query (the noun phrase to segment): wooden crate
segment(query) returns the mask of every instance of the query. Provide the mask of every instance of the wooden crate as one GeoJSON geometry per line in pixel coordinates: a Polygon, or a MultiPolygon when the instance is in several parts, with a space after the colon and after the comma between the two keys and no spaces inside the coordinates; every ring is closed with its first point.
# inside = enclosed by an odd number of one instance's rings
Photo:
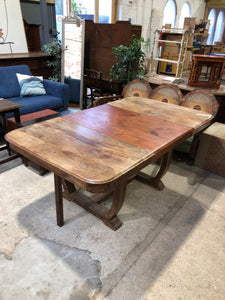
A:
{"type": "Polygon", "coordinates": [[[186,17],[184,20],[183,30],[184,29],[195,29],[195,24],[196,18],[194,17],[195,18],[186,17]]]}

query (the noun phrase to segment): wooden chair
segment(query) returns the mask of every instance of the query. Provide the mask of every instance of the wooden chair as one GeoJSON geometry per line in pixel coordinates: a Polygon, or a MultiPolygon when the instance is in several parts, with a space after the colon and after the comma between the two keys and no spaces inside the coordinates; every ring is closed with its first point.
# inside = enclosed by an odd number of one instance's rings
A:
{"type": "Polygon", "coordinates": [[[91,107],[95,106],[94,105],[95,99],[103,96],[107,96],[110,95],[110,92],[104,91],[102,87],[102,72],[91,69],[87,69],[86,68],[85,73],[87,84],[87,88],[91,89],[90,90],[90,94],[87,94],[87,99],[91,100],[91,107]]]}
{"type": "Polygon", "coordinates": [[[219,105],[214,95],[210,91],[201,89],[200,89],[189,92],[185,95],[182,102],[182,106],[198,110],[201,110],[208,113],[212,114],[215,117],[219,108],[219,105]]]}
{"type": "MultiPolygon", "coordinates": [[[[185,95],[181,104],[182,106],[202,111],[212,114],[215,117],[217,113],[219,108],[219,105],[215,97],[211,92],[207,90],[199,89],[200,90],[196,90],[192,91],[185,95]]],[[[190,144],[190,152],[189,157],[191,161],[193,161],[196,155],[198,146],[200,133],[197,133],[191,138],[187,140],[190,144]]]]}
{"type": "Polygon", "coordinates": [[[127,97],[140,97],[149,98],[151,93],[151,89],[150,85],[146,80],[142,79],[134,79],[125,85],[124,89],[123,87],[122,95],[124,98],[127,97]]]}
{"type": "Polygon", "coordinates": [[[181,105],[182,99],[183,99],[183,95],[179,88],[173,85],[165,84],[159,86],[153,90],[150,96],[151,99],[157,100],[162,102],[169,103],[177,105],[181,105]]]}
{"type": "Polygon", "coordinates": [[[149,98],[149,97],[151,93],[151,89],[150,84],[146,81],[142,79],[134,79],[134,80],[126,84],[124,88],[123,87],[122,95],[106,96],[100,97],[96,100],[94,106],[97,106],[113,101],[126,97],[140,97],[149,98]]]}
{"type": "Polygon", "coordinates": [[[95,100],[94,105],[94,107],[105,104],[109,102],[110,102],[121,99],[122,97],[122,95],[114,95],[116,96],[112,96],[100,97],[99,98],[95,100]]]}

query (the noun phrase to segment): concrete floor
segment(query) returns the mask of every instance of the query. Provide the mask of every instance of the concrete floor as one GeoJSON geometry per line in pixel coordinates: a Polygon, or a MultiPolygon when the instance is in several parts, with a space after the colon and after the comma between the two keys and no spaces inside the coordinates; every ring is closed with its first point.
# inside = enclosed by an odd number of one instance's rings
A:
{"type": "MultiPolygon", "coordinates": [[[[0,166],[0,222],[1,228],[0,251],[0,279],[1,285],[0,300],[29,299],[69,299],[73,300],[88,299],[108,300],[167,299],[225,299],[225,178],[213,174],[182,162],[173,161],[163,181],[167,187],[162,191],[156,191],[134,180],[128,185],[125,203],[118,215],[124,225],[115,232],[106,227],[102,222],[76,205],[65,200],[64,207],[65,225],[60,228],[56,226],[54,199],[53,174],[47,174],[42,177],[31,169],[23,166],[19,159],[0,166]]],[[[152,165],[144,170],[149,173],[154,173],[156,166],[152,165]]]]}

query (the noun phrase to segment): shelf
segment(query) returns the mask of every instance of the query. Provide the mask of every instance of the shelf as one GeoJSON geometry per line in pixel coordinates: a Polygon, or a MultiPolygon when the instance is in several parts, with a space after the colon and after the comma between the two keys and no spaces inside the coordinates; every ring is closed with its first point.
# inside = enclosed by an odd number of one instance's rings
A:
{"type": "Polygon", "coordinates": [[[165,72],[167,71],[163,72],[160,72],[160,74],[164,74],[169,75],[176,76],[176,74],[169,72],[165,72]]]}
{"type": "Polygon", "coordinates": [[[161,58],[155,58],[155,60],[165,62],[169,62],[178,64],[178,61],[173,60],[169,60],[161,58]]]}
{"type": "Polygon", "coordinates": [[[172,43],[181,44],[181,42],[177,41],[161,40],[155,40],[159,42],[172,43]]]}
{"type": "Polygon", "coordinates": [[[187,50],[188,42],[191,31],[186,29],[182,30],[176,29],[165,30],[157,29],[155,32],[154,39],[151,56],[153,61],[155,61],[152,66],[155,70],[159,73],[169,74],[175,76],[181,76],[183,71],[185,55],[187,50]],[[172,72],[166,72],[166,67],[167,69],[168,64],[171,65],[172,72]],[[159,39],[162,31],[166,38],[162,40],[159,39]],[[162,57],[157,57],[160,55],[162,57]]]}

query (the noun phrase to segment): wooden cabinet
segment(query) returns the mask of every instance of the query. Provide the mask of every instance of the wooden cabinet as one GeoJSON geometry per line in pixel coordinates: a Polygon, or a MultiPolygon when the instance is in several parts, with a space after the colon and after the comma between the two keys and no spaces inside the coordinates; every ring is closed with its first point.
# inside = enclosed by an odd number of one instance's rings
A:
{"type": "Polygon", "coordinates": [[[110,24],[96,23],[90,20],[85,20],[85,46],[84,65],[84,69],[93,69],[102,72],[103,79],[109,79],[109,73],[110,69],[116,62],[115,56],[112,52],[112,48],[116,46],[122,45],[128,45],[130,40],[131,36],[135,35],[136,38],[141,38],[141,33],[142,27],[138,25],[133,25],[128,21],[118,21],[114,24],[110,24]]]}
{"type": "Polygon", "coordinates": [[[223,72],[225,64],[225,55],[224,53],[224,57],[223,54],[221,56],[205,55],[194,55],[193,57],[192,66],[189,78],[189,85],[192,86],[204,87],[213,88],[220,88],[221,80],[222,80],[223,72]],[[203,69],[207,72],[203,74],[203,69]]]}
{"type": "Polygon", "coordinates": [[[40,25],[32,24],[28,24],[24,19],[24,27],[26,35],[27,43],[29,52],[41,51],[40,35],[39,30],[40,25]]]}
{"type": "Polygon", "coordinates": [[[42,76],[47,79],[51,76],[52,76],[52,68],[48,67],[47,65],[47,61],[51,59],[51,56],[41,52],[31,52],[33,53],[13,54],[1,54],[0,57],[0,66],[6,66],[19,65],[23,64],[28,65],[31,71],[32,75],[37,76],[42,76]]]}
{"type": "Polygon", "coordinates": [[[207,40],[208,36],[208,31],[210,23],[210,20],[203,20],[201,19],[200,21],[195,23],[194,38],[195,42],[198,42],[202,45],[206,45],[207,40]]]}

